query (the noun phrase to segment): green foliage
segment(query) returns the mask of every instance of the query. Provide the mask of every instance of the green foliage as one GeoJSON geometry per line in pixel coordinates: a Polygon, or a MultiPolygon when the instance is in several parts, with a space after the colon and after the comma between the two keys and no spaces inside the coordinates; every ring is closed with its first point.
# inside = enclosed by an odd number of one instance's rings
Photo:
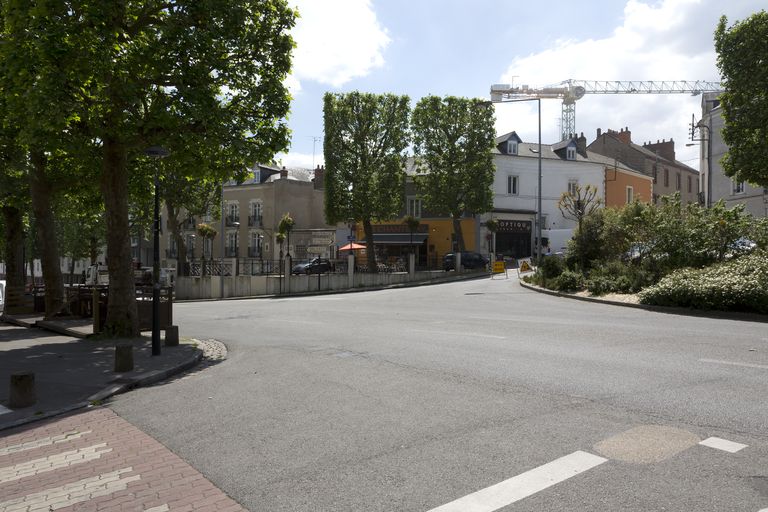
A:
{"type": "Polygon", "coordinates": [[[702,269],[681,269],[669,275],[656,284],[642,291],[639,296],[641,303],[653,305],[687,307],[698,309],[752,312],[768,314],[768,252],[758,251],[749,255],[702,269]]]}
{"type": "Polygon", "coordinates": [[[403,223],[408,229],[409,233],[415,233],[418,229],[420,225],[420,220],[410,215],[409,215],[404,218],[403,223]]]}
{"type": "MultiPolygon", "coordinates": [[[[325,208],[326,221],[330,224],[352,220],[362,221],[368,247],[373,247],[373,231],[371,222],[390,219],[396,216],[402,208],[404,195],[406,149],[409,143],[409,98],[405,96],[353,92],[342,94],[325,93],[324,101],[325,208]]],[[[376,271],[375,253],[371,250],[367,252],[368,267],[372,273],[376,271]]]]}
{"type": "MultiPolygon", "coordinates": [[[[481,99],[427,96],[418,101],[413,113],[414,154],[418,168],[422,174],[416,176],[415,180],[426,209],[437,214],[450,216],[457,220],[464,213],[477,214],[491,211],[493,204],[492,186],[495,172],[491,151],[495,143],[494,107],[481,99]]],[[[455,234],[461,250],[465,250],[462,234],[459,229],[455,234]]]]}
{"type": "Polygon", "coordinates": [[[559,276],[555,278],[551,284],[551,288],[559,291],[568,292],[578,291],[584,288],[584,276],[579,272],[569,270],[565,269],[559,276]]]}
{"type": "Polygon", "coordinates": [[[613,260],[593,268],[586,283],[586,288],[594,295],[603,295],[607,293],[635,293],[648,286],[654,283],[656,279],[656,275],[641,266],[627,264],[617,260],[613,260]]]}
{"type": "Polygon", "coordinates": [[[486,228],[489,232],[494,233],[498,232],[499,225],[498,220],[494,219],[489,219],[484,223],[486,224],[486,228]]]}
{"type": "Polygon", "coordinates": [[[545,256],[539,260],[539,264],[536,268],[536,273],[545,279],[553,279],[559,276],[565,269],[565,264],[562,258],[555,256],[545,256]]]}
{"type": "Polygon", "coordinates": [[[211,240],[215,238],[217,234],[217,230],[212,226],[206,223],[198,223],[196,229],[197,233],[201,238],[206,239],[211,239],[211,240]]]}
{"type": "Polygon", "coordinates": [[[714,35],[715,47],[718,55],[717,64],[723,79],[725,91],[720,97],[725,125],[722,133],[724,142],[730,147],[722,162],[726,175],[764,187],[768,187],[768,105],[768,67],[765,62],[768,51],[768,12],[762,10],[728,28],[726,16],[721,18],[714,35]]]}
{"type": "Polygon", "coordinates": [[[290,215],[290,213],[285,213],[282,217],[279,223],[278,228],[278,232],[284,234],[288,234],[293,228],[295,223],[294,219],[290,215]]]}
{"type": "Polygon", "coordinates": [[[594,261],[599,259],[604,256],[602,241],[603,225],[603,214],[601,210],[596,210],[581,218],[580,225],[575,231],[572,239],[568,241],[567,249],[566,262],[569,269],[578,269],[584,272],[588,272],[594,261]]]}
{"type": "Polygon", "coordinates": [[[324,97],[324,152],[326,165],[325,180],[325,211],[327,223],[332,224],[350,219],[361,220],[383,220],[392,218],[399,212],[403,201],[405,151],[408,145],[409,97],[389,94],[378,95],[358,92],[342,94],[326,93],[324,97]]]}

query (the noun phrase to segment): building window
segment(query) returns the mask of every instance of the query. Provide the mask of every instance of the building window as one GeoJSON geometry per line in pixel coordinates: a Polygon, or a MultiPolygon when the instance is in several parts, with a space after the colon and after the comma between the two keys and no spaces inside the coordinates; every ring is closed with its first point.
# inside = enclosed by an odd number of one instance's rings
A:
{"type": "Polygon", "coordinates": [[[568,193],[572,195],[577,195],[578,181],[579,180],[571,179],[568,183],[568,193]]]}
{"type": "Polygon", "coordinates": [[[507,177],[507,195],[518,195],[519,191],[518,190],[518,183],[519,179],[518,176],[511,176],[511,175],[507,177]]]}
{"type": "Polygon", "coordinates": [[[229,226],[233,226],[235,222],[239,223],[239,202],[229,202],[226,206],[226,224],[229,226]]]}
{"type": "Polygon", "coordinates": [[[740,194],[745,192],[745,182],[743,181],[738,181],[732,180],[732,186],[733,194],[740,194]]]}
{"type": "Polygon", "coordinates": [[[626,189],[626,204],[631,204],[634,200],[634,191],[632,186],[627,186],[626,189]]]}
{"type": "Polygon", "coordinates": [[[665,168],[664,171],[664,186],[667,187],[669,186],[669,170],[665,168]]]}
{"type": "Polygon", "coordinates": [[[567,148],[566,155],[567,160],[576,160],[576,148],[572,146],[567,148]]]}
{"type": "Polygon", "coordinates": [[[420,198],[412,197],[407,198],[407,214],[416,218],[421,218],[422,212],[422,202],[420,198]]]}
{"type": "Polygon", "coordinates": [[[239,235],[237,231],[228,231],[226,238],[225,257],[233,257],[237,256],[238,249],[239,235]]]}
{"type": "Polygon", "coordinates": [[[261,201],[251,201],[250,204],[250,210],[249,214],[248,225],[252,227],[260,227],[262,224],[262,205],[261,201]]]}
{"type": "Polygon", "coordinates": [[[512,140],[508,140],[510,141],[507,141],[507,154],[512,155],[517,155],[518,153],[518,145],[517,141],[512,140]]]}
{"type": "Polygon", "coordinates": [[[676,175],[676,190],[679,191],[681,190],[682,186],[681,174],[678,172],[676,175]]]}
{"type": "Polygon", "coordinates": [[[692,180],[691,176],[688,176],[687,179],[687,189],[688,193],[691,193],[692,191],[692,180]]]}

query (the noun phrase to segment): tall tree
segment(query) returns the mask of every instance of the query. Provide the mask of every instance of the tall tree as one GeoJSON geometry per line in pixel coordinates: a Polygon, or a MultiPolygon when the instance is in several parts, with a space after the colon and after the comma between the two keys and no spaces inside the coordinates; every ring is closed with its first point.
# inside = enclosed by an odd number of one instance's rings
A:
{"type": "MultiPolygon", "coordinates": [[[[12,7],[44,18],[50,27],[35,49],[33,61],[51,64],[36,77],[42,90],[58,87],[70,97],[55,96],[47,114],[77,119],[100,146],[100,186],[105,206],[108,264],[110,276],[109,303],[104,331],[111,336],[132,336],[139,333],[131,258],[129,230],[129,188],[151,190],[150,165],[140,165],[145,147],[162,144],[173,154],[162,164],[164,168],[183,158],[190,139],[205,145],[204,156],[237,170],[255,161],[266,161],[286,146],[288,133],[284,118],[289,108],[289,97],[284,81],[289,71],[293,42],[288,32],[292,28],[296,15],[285,0],[223,0],[204,2],[196,0],[122,0],[118,2],[94,2],[83,0],[53,0],[43,5],[7,0],[12,7]],[[60,53],[60,48],[71,49],[64,59],[55,59],[58,76],[50,70],[54,61],[43,57],[60,53]],[[74,112],[68,108],[74,98],[74,112]],[[143,187],[131,186],[143,182],[143,187]]],[[[42,115],[30,116],[23,121],[40,123],[42,115]]]]}
{"type": "Polygon", "coordinates": [[[725,125],[722,132],[723,140],[730,147],[722,162],[725,174],[739,181],[746,181],[762,187],[768,187],[768,66],[765,59],[768,54],[768,12],[763,10],[728,28],[726,16],[722,16],[715,32],[715,47],[718,54],[717,63],[724,83],[725,91],[720,97],[725,125]]]}
{"type": "Polygon", "coordinates": [[[417,164],[422,173],[415,179],[426,209],[438,214],[447,215],[452,218],[454,235],[460,251],[466,250],[460,222],[464,214],[479,214],[492,210],[493,200],[492,186],[495,172],[491,152],[495,139],[493,106],[487,102],[479,99],[427,96],[418,101],[413,113],[414,151],[417,164]]]}
{"type": "Polygon", "coordinates": [[[325,181],[325,212],[327,223],[332,224],[349,220],[362,221],[366,239],[368,268],[370,272],[377,272],[372,222],[390,219],[398,214],[403,204],[405,152],[409,142],[409,98],[405,96],[352,92],[344,94],[326,93],[324,97],[324,123],[325,127],[324,152],[326,166],[325,181]]]}

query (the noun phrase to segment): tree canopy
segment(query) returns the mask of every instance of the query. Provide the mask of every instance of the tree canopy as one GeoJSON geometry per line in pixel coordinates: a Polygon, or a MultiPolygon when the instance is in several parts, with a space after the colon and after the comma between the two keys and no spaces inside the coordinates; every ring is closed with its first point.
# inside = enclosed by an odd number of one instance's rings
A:
{"type": "Polygon", "coordinates": [[[477,214],[489,211],[493,206],[493,194],[492,187],[495,170],[491,153],[495,137],[493,106],[484,100],[453,97],[426,96],[418,102],[413,113],[414,153],[418,168],[424,172],[416,177],[416,183],[426,209],[434,213],[451,216],[454,222],[454,232],[461,251],[466,250],[459,222],[464,213],[477,214]]]}
{"type": "Polygon", "coordinates": [[[325,176],[325,213],[327,222],[333,224],[350,220],[362,221],[367,243],[368,269],[374,272],[376,268],[373,240],[372,221],[392,219],[402,209],[405,173],[405,151],[409,142],[409,98],[405,96],[352,92],[343,94],[326,93],[324,100],[324,123],[325,127],[324,152],[326,169],[325,176]]]}
{"type": "Polygon", "coordinates": [[[715,46],[718,56],[717,62],[726,91],[720,96],[725,124],[722,135],[729,148],[722,162],[725,174],[741,181],[745,181],[768,188],[768,12],[761,11],[728,27],[725,15],[721,18],[715,33],[715,46]]]}
{"type": "Polygon", "coordinates": [[[80,148],[91,146],[96,152],[89,160],[98,171],[98,181],[106,210],[107,248],[110,277],[110,295],[105,330],[112,336],[130,336],[138,333],[130,250],[129,201],[146,199],[155,167],[146,163],[143,149],[160,144],[172,152],[160,169],[168,169],[171,188],[186,176],[218,182],[236,174],[254,162],[268,160],[287,145],[288,133],[285,121],[290,98],[284,83],[290,68],[293,41],[288,32],[294,25],[296,14],[284,0],[219,0],[211,3],[194,0],[125,0],[117,3],[80,0],[54,0],[42,3],[5,0],[1,2],[4,26],[2,56],[6,79],[4,93],[23,130],[24,141],[33,149],[77,154],[80,148]]]}

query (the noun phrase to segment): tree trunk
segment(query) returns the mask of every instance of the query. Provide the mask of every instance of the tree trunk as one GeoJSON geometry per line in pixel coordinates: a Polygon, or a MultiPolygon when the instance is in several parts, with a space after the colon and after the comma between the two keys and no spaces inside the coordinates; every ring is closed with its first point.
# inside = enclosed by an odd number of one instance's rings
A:
{"type": "Polygon", "coordinates": [[[46,172],[47,158],[41,150],[35,150],[30,153],[31,166],[30,179],[30,190],[32,206],[36,220],[35,224],[37,238],[41,254],[41,262],[43,278],[45,289],[45,319],[50,319],[62,313],[67,309],[64,297],[64,291],[63,278],[60,265],[54,215],[51,207],[53,198],[52,186],[46,172]]]}
{"type": "Polygon", "coordinates": [[[8,314],[16,314],[24,312],[24,283],[25,277],[23,273],[24,264],[23,249],[23,219],[21,211],[17,208],[9,206],[2,206],[2,212],[5,226],[6,268],[6,300],[4,308],[4,312],[8,314]]]}
{"type": "Polygon", "coordinates": [[[124,144],[113,138],[107,137],[103,142],[103,167],[101,181],[101,190],[105,205],[107,244],[107,259],[109,274],[109,290],[108,305],[104,333],[111,337],[134,337],[140,335],[135,296],[135,287],[131,258],[127,192],[128,179],[127,160],[127,150],[124,144]]]}
{"type": "Polygon", "coordinates": [[[178,220],[179,208],[174,207],[170,202],[166,201],[166,206],[168,217],[168,222],[167,227],[170,233],[172,239],[176,242],[177,250],[177,274],[179,277],[187,275],[186,268],[186,248],[180,229],[178,220]]]}
{"type": "Polygon", "coordinates": [[[365,234],[368,272],[373,273],[377,273],[378,271],[376,260],[374,245],[374,237],[372,225],[370,219],[363,219],[364,232],[365,234]]]}
{"type": "Polygon", "coordinates": [[[456,242],[457,248],[456,250],[463,253],[466,249],[462,231],[461,226],[461,217],[454,215],[452,217],[454,234],[456,242]]]}

